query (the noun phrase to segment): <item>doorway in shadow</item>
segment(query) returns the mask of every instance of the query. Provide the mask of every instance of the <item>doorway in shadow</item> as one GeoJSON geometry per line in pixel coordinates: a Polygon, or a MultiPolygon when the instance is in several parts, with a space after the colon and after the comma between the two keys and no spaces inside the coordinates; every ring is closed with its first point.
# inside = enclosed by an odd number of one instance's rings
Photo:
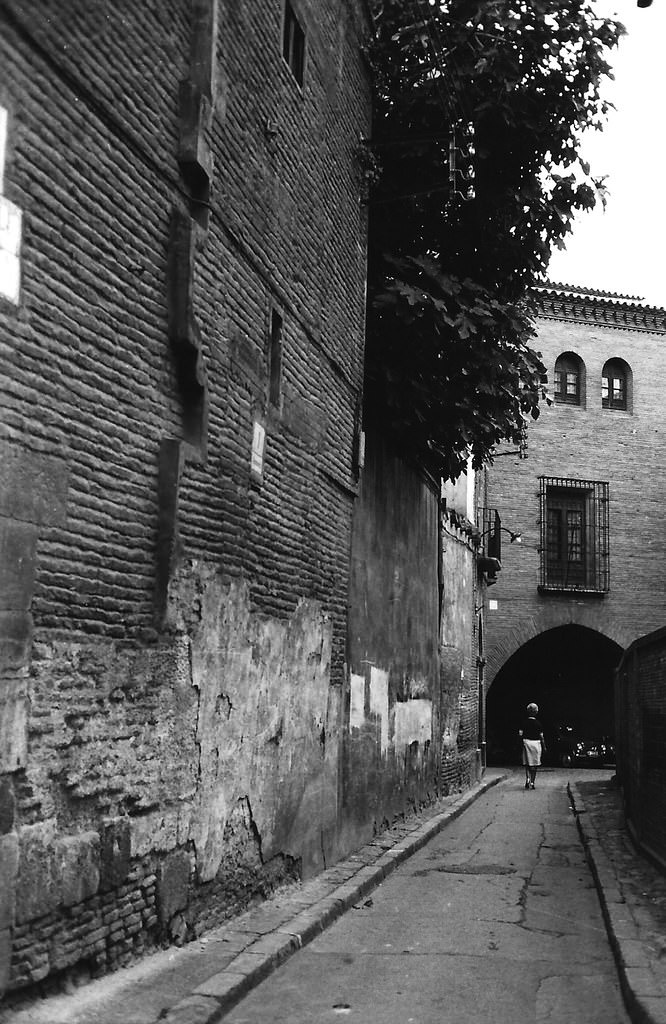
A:
{"type": "Polygon", "coordinates": [[[611,746],[614,734],[614,671],[624,652],[619,645],[595,630],[575,625],[565,625],[544,632],[526,643],[510,657],[498,673],[488,691],[486,702],[487,759],[489,765],[511,765],[520,763],[522,748],[518,733],[528,703],[534,701],[539,707],[539,718],[543,725],[548,750],[545,764],[566,765],[569,761],[566,752],[572,743],[605,741],[611,746]]]}

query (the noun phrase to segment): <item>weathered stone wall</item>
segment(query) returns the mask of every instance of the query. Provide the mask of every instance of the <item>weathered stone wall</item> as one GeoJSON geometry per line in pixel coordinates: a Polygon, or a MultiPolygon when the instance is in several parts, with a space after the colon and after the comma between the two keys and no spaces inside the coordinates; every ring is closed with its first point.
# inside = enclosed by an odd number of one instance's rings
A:
{"type": "Polygon", "coordinates": [[[470,529],[471,524],[457,515],[444,512],[442,519],[441,566],[440,574],[441,586],[440,696],[441,710],[441,783],[443,791],[452,792],[466,788],[479,778],[482,770],[479,695],[480,647],[478,607],[481,603],[479,596],[479,581],[476,569],[476,552],[470,529]]]}
{"type": "Polygon", "coordinates": [[[355,845],[396,816],[434,799],[438,794],[464,789],[479,777],[478,738],[477,638],[474,621],[476,570],[469,532],[457,525],[459,517],[445,514],[441,523],[438,485],[397,457],[375,431],[367,432],[366,456],[354,518],[349,616],[349,659],[350,673],[344,765],[344,832],[348,845],[355,845]]]}
{"type": "Polygon", "coordinates": [[[560,318],[549,305],[550,315],[540,317],[535,348],[541,351],[552,384],[556,357],[565,352],[575,352],[585,363],[585,393],[581,405],[545,404],[537,421],[529,424],[527,460],[509,455],[497,459],[488,472],[486,505],[499,509],[504,525],[522,534],[522,545],[505,546],[502,570],[490,595],[498,605],[488,613],[488,678],[489,684],[513,652],[543,631],[570,623],[598,631],[624,648],[645,632],[659,627],[666,619],[666,596],[661,575],[666,558],[661,477],[666,448],[660,384],[666,370],[666,317],[662,312],[628,308],[626,303],[589,299],[578,303],[577,313],[567,303],[560,318]],[[539,476],[609,482],[610,591],[603,595],[582,596],[572,593],[539,593],[540,528],[539,523],[539,476]],[[602,409],[601,380],[603,363],[612,358],[623,358],[631,369],[629,410],[602,409]]]}
{"type": "Polygon", "coordinates": [[[616,674],[616,703],[618,775],[623,793],[628,822],[638,843],[666,869],[666,629],[662,628],[633,642],[625,654],[616,674]]]}
{"type": "Polygon", "coordinates": [[[393,454],[376,432],[369,432],[354,521],[349,616],[349,660],[350,672],[343,790],[345,823],[350,847],[358,845],[400,814],[433,799],[439,788],[440,713],[438,639],[438,530],[439,508],[437,487],[393,454]]]}
{"type": "Polygon", "coordinates": [[[369,26],[364,3],[349,0],[296,4],[307,37],[303,87],[282,58],[282,2],[270,0],[259,18],[251,5],[182,0],[102,8],[77,0],[34,7],[9,0],[0,13],[1,104],[9,113],[4,192],[23,212],[20,302],[0,301],[0,594],[0,853],[0,988],[13,990],[67,970],[99,973],[163,940],[190,938],[292,876],[316,871],[336,851],[339,816],[338,771],[357,424],[362,384],[365,232],[358,139],[369,132],[369,83],[360,48],[369,26]],[[252,448],[263,428],[264,452],[252,448]]]}

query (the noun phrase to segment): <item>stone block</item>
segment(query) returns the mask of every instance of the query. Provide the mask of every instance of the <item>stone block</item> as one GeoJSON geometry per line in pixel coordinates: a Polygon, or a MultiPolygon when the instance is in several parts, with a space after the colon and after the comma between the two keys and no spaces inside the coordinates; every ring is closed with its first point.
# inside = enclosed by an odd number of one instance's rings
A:
{"type": "Polygon", "coordinates": [[[28,611],[33,595],[36,557],[37,528],[32,524],[12,520],[0,517],[0,608],[4,610],[10,609],[28,611]]]}
{"type": "Polygon", "coordinates": [[[30,659],[33,631],[32,616],[26,611],[0,611],[0,675],[14,675],[29,664],[30,659]]]}
{"type": "MultiPolygon", "coordinates": [[[[27,760],[27,740],[29,703],[27,692],[27,681],[24,677],[17,679],[5,679],[0,682],[0,773],[13,772],[26,765],[27,760]]],[[[9,805],[4,803],[5,816],[9,811],[9,805]]]]}
{"type": "Polygon", "coordinates": [[[56,863],[56,870],[60,880],[62,903],[66,906],[72,906],[98,893],[100,878],[100,838],[98,832],[87,832],[79,835],[67,836],[57,840],[55,849],[56,863]]]}
{"type": "Polygon", "coordinates": [[[62,525],[66,518],[68,482],[68,468],[64,461],[50,456],[24,450],[16,445],[2,441],[0,445],[0,515],[36,524],[62,525]]]}
{"type": "Polygon", "coordinates": [[[52,910],[58,904],[60,895],[55,868],[55,821],[49,820],[35,825],[24,826],[19,833],[19,864],[16,897],[16,920],[20,923],[42,916],[52,910]]]}
{"type": "Polygon", "coordinates": [[[9,980],[11,959],[11,941],[9,929],[0,930],[0,999],[7,988],[9,980]]]}
{"type": "Polygon", "coordinates": [[[185,998],[170,1008],[163,1019],[165,1024],[206,1024],[219,1018],[220,1004],[217,999],[195,994],[185,998]]]}
{"type": "Polygon", "coordinates": [[[246,950],[246,952],[260,955],[276,965],[284,961],[301,946],[300,935],[278,931],[262,936],[246,950]]]}
{"type": "Polygon", "coordinates": [[[290,922],[284,924],[278,931],[284,934],[297,936],[301,947],[305,945],[324,930],[325,923],[318,911],[309,909],[303,911],[292,918],[290,922]]]}
{"type": "Polygon", "coordinates": [[[104,819],[100,832],[100,889],[105,890],[110,889],[122,884],[127,877],[129,871],[131,854],[130,820],[126,817],[104,819]]]}
{"type": "Polygon", "coordinates": [[[169,810],[152,812],[131,818],[131,857],[141,857],[154,852],[167,852],[173,850],[178,844],[179,808],[174,808],[169,810]]]}
{"type": "Polygon", "coordinates": [[[16,882],[18,871],[19,852],[18,835],[14,832],[0,836],[0,931],[11,927],[13,923],[15,904],[16,882]]]}
{"type": "Polygon", "coordinates": [[[12,781],[7,777],[0,777],[0,836],[12,831],[14,827],[15,813],[15,799],[12,781]]]}
{"type": "Polygon", "coordinates": [[[166,925],[176,912],[183,909],[187,905],[191,866],[189,854],[181,849],[170,854],[162,864],[159,872],[157,894],[161,924],[166,925]]]}
{"type": "Polygon", "coordinates": [[[203,981],[194,991],[196,995],[209,996],[213,997],[224,1005],[235,1001],[249,989],[247,975],[224,970],[203,981]]]}
{"type": "Polygon", "coordinates": [[[626,967],[624,973],[626,981],[630,989],[635,995],[644,996],[658,997],[663,994],[658,979],[652,970],[647,967],[638,968],[634,967],[626,967]]]}

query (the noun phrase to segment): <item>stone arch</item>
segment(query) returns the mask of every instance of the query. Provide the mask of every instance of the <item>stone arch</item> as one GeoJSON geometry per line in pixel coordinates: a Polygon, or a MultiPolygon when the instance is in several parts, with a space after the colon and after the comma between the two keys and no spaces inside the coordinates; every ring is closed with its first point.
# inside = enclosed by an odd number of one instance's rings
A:
{"type": "Polygon", "coordinates": [[[614,673],[624,651],[621,645],[595,628],[569,622],[538,631],[525,627],[520,634],[526,638],[504,661],[486,695],[488,763],[515,763],[519,755],[518,729],[529,701],[537,702],[548,741],[556,741],[565,725],[573,735],[614,737],[615,726],[614,673]]]}
{"type": "Polygon", "coordinates": [[[624,649],[635,639],[617,622],[611,621],[599,623],[598,616],[584,607],[581,611],[572,606],[567,609],[567,617],[560,621],[544,620],[543,615],[524,616],[510,628],[504,630],[501,639],[494,643],[486,634],[486,669],[485,676],[488,689],[492,684],[497,674],[511,657],[529,641],[550,630],[568,625],[575,625],[595,632],[624,649]]]}

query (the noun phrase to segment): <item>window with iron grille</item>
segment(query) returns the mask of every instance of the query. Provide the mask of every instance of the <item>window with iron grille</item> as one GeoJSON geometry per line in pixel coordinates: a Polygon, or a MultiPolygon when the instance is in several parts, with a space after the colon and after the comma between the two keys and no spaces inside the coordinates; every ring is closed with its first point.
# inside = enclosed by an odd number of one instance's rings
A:
{"type": "Polygon", "coordinates": [[[539,589],[543,591],[574,591],[601,594],[609,591],[609,547],[608,482],[582,481],[565,478],[540,477],[540,576],[539,589]]]}
{"type": "Polygon", "coordinates": [[[486,555],[490,558],[495,558],[501,561],[502,554],[501,545],[501,521],[498,510],[494,508],[485,508],[481,507],[477,511],[478,528],[481,534],[481,546],[486,555]]]}

